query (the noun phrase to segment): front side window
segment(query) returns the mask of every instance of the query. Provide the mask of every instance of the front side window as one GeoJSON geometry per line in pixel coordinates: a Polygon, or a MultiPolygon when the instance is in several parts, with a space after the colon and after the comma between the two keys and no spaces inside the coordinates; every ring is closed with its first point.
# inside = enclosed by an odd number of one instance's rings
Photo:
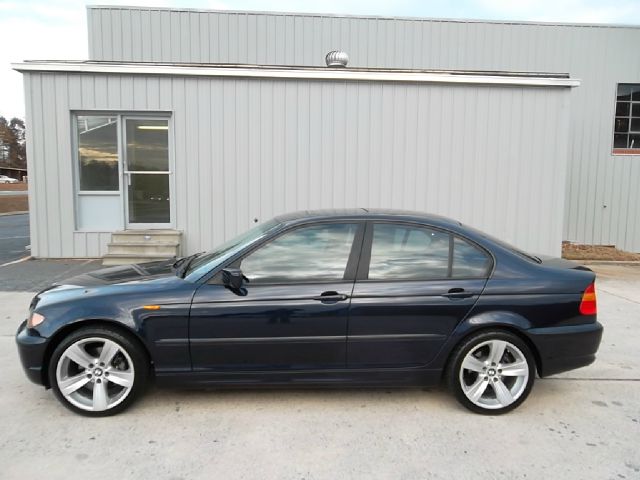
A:
{"type": "Polygon", "coordinates": [[[250,254],[242,260],[240,269],[252,284],[339,281],[343,279],[355,235],[359,224],[341,223],[339,224],[326,224],[302,227],[290,232],[285,233],[250,254]]]}
{"type": "Polygon", "coordinates": [[[78,115],[77,120],[77,135],[79,170],[79,191],[119,191],[117,118],[108,116],[96,116],[78,115]]]}
{"type": "Polygon", "coordinates": [[[614,131],[613,154],[640,154],[640,84],[619,84],[617,90],[614,131]]]}
{"type": "Polygon", "coordinates": [[[489,256],[479,248],[460,238],[456,237],[449,233],[434,229],[397,224],[374,224],[368,280],[429,280],[451,278],[483,278],[487,276],[491,263],[489,256]]]}

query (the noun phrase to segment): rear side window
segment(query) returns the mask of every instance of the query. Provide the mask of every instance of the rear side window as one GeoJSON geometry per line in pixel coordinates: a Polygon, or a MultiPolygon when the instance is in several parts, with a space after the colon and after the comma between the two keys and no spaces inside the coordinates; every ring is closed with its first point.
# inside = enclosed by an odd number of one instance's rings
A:
{"type": "Polygon", "coordinates": [[[491,263],[490,257],[482,250],[466,241],[446,232],[434,229],[397,224],[381,224],[374,224],[368,280],[427,280],[451,278],[483,278],[487,276],[491,263]]]}
{"type": "Polygon", "coordinates": [[[452,277],[462,277],[466,278],[471,277],[483,277],[487,274],[491,264],[491,260],[484,251],[462,239],[455,237],[453,247],[452,277]]]}
{"type": "Polygon", "coordinates": [[[374,224],[371,258],[368,278],[372,280],[417,280],[441,278],[448,278],[449,264],[449,234],[440,231],[423,228],[417,228],[403,225],[383,224],[374,224]]]}

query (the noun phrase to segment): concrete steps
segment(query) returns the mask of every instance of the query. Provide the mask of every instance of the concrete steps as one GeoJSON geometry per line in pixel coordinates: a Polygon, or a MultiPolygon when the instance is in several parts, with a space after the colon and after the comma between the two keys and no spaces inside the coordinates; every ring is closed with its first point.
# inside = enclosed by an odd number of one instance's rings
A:
{"type": "Polygon", "coordinates": [[[107,254],[103,258],[103,265],[120,265],[164,260],[179,255],[180,251],[181,232],[173,230],[127,230],[112,233],[112,238],[108,246],[107,254]]]}

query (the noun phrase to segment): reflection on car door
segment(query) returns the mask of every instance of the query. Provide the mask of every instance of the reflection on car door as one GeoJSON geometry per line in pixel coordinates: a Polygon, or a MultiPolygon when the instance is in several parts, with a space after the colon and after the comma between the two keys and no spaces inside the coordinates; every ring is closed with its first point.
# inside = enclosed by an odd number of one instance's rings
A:
{"type": "Polygon", "coordinates": [[[485,285],[492,263],[491,257],[480,248],[446,231],[410,224],[373,222],[367,225],[361,260],[351,302],[348,335],[348,367],[353,368],[410,367],[428,365],[455,327],[467,314],[477,300],[485,285]]]}
{"type": "Polygon", "coordinates": [[[324,223],[303,226],[287,231],[234,262],[233,266],[241,268],[248,281],[242,296],[226,288],[216,276],[213,281],[199,288],[194,297],[191,314],[190,335],[192,361],[194,370],[283,370],[344,368],[346,364],[346,340],[348,311],[364,229],[364,222],[324,223]]]}

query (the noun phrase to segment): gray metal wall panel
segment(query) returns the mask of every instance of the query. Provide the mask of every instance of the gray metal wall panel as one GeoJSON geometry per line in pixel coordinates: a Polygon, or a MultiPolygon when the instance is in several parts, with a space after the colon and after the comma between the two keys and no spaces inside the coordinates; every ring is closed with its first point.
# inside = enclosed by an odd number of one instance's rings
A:
{"type": "Polygon", "coordinates": [[[261,79],[240,79],[37,73],[26,73],[30,130],[31,170],[38,194],[32,211],[34,255],[43,256],[103,256],[110,232],[74,232],[73,213],[71,112],[93,110],[144,111],[169,111],[173,115],[171,141],[175,156],[176,227],[184,232],[184,253],[206,250],[260,221],[281,213],[298,209],[367,206],[417,209],[452,216],[536,252],[558,254],[561,237],[564,176],[569,119],[569,89],[512,87],[261,79]]]}
{"type": "MultiPolygon", "coordinates": [[[[39,158],[40,153],[36,151],[38,144],[36,138],[39,133],[38,118],[34,113],[34,102],[38,100],[38,96],[33,84],[33,80],[34,76],[28,75],[24,75],[23,82],[25,97],[26,130],[25,128],[27,161],[28,170],[35,171],[36,165],[36,158],[39,158]]],[[[39,192],[38,183],[44,182],[46,178],[29,177],[29,181],[34,188],[29,188],[28,193],[29,215],[31,239],[30,239],[32,255],[39,256],[42,250],[39,242],[40,236],[40,228],[43,211],[42,201],[40,196],[35,193],[39,192]]]]}
{"type": "Polygon", "coordinates": [[[323,65],[326,52],[339,47],[350,54],[352,66],[414,68],[541,71],[566,72],[583,80],[582,86],[572,92],[569,162],[564,230],[564,239],[588,243],[615,244],[628,250],[640,251],[639,195],[635,185],[640,184],[640,170],[637,157],[612,156],[611,151],[615,88],[617,82],[640,82],[640,57],[635,52],[640,40],[640,29],[612,27],[380,18],[203,11],[170,11],[150,8],[88,7],[90,58],[96,60],[115,60],[182,62],[323,65]],[[132,14],[147,15],[151,20],[142,30],[142,42],[136,42],[136,22],[127,19],[132,14]],[[129,33],[124,32],[128,25],[134,30],[129,33]]]}

